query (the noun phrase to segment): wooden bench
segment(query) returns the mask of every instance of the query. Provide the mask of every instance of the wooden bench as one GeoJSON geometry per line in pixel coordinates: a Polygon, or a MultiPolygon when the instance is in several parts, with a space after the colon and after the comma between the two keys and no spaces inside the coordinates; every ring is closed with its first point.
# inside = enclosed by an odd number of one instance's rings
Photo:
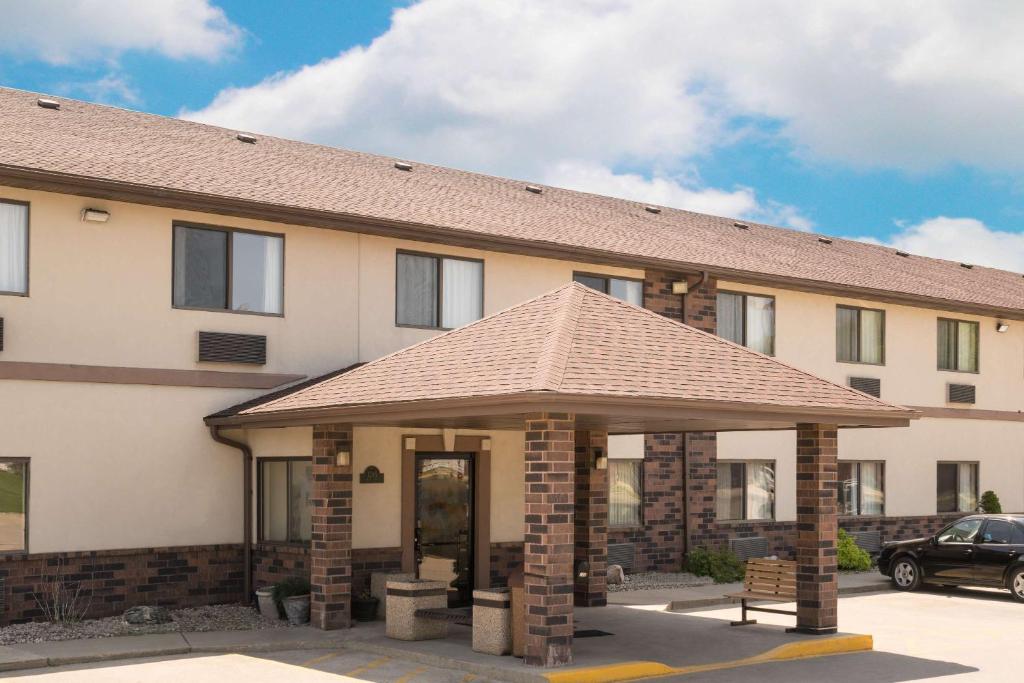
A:
{"type": "Polygon", "coordinates": [[[741,621],[730,622],[732,626],[754,624],[758,621],[747,618],[747,611],[755,611],[796,616],[796,612],[762,607],[748,606],[748,601],[789,602],[796,602],[796,561],[791,561],[764,559],[751,559],[747,561],[744,582],[744,591],[737,593],[728,594],[724,597],[741,599],[741,621]]]}

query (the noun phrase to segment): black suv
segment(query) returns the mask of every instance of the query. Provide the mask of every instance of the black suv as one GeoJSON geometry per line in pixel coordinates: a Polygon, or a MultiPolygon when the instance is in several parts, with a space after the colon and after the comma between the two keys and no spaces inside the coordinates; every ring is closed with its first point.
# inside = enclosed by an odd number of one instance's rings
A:
{"type": "Polygon", "coordinates": [[[1024,602],[1024,515],[972,515],[954,522],[932,537],[885,544],[878,559],[878,565],[881,573],[891,578],[896,589],[906,591],[915,590],[925,583],[953,586],[962,585],[1005,588],[1019,601],[1024,602]]]}

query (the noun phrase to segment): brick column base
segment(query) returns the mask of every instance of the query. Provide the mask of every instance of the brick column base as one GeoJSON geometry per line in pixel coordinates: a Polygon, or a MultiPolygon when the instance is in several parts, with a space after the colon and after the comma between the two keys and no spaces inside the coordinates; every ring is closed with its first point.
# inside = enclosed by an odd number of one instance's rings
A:
{"type": "Polygon", "coordinates": [[[816,424],[799,424],[797,439],[797,522],[798,534],[796,547],[797,563],[797,625],[794,631],[813,634],[831,634],[837,631],[837,596],[838,592],[836,547],[837,527],[837,474],[838,430],[836,425],[816,424]]]}
{"type": "Polygon", "coordinates": [[[525,485],[524,594],[526,618],[525,664],[535,666],[553,667],[572,664],[574,523],[574,472],[575,468],[574,415],[565,413],[538,413],[526,415],[525,454],[525,485]]]}
{"type": "Polygon", "coordinates": [[[575,579],[574,602],[576,606],[587,607],[605,606],[607,602],[607,535],[608,513],[608,486],[607,469],[595,469],[596,457],[607,455],[607,434],[602,432],[576,431],[575,439],[575,563],[587,562],[588,567],[587,576],[582,578],[577,574],[575,579]]]}
{"type": "Polygon", "coordinates": [[[352,468],[336,466],[336,456],[339,451],[352,452],[352,429],[350,425],[333,424],[329,425],[315,425],[313,429],[312,477],[311,602],[311,625],[326,631],[350,627],[351,578],[352,574],[352,468]]]}

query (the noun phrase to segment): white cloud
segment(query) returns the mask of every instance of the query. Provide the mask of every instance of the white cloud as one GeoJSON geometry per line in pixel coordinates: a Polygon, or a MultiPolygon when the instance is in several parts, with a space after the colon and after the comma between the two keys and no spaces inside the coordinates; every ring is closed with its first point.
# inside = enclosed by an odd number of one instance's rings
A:
{"type": "Polygon", "coordinates": [[[204,0],[0,0],[3,20],[0,24],[0,52],[64,65],[86,60],[109,60],[126,51],[152,51],[175,59],[192,58],[216,60],[241,43],[242,30],[230,22],[223,11],[204,0]]]}
{"type": "Polygon", "coordinates": [[[771,201],[761,202],[752,188],[739,187],[730,191],[702,187],[684,177],[674,177],[658,173],[649,178],[633,173],[616,173],[603,165],[574,162],[563,162],[548,168],[542,179],[548,184],[611,196],[669,206],[712,215],[742,218],[809,231],[813,224],[794,207],[771,201]]]}
{"type": "Polygon", "coordinates": [[[91,101],[115,105],[138,105],[141,101],[141,96],[128,77],[122,74],[112,72],[96,80],[63,84],[57,88],[58,92],[77,93],[82,93],[91,101]]]}
{"type": "Polygon", "coordinates": [[[955,218],[939,216],[902,229],[885,242],[872,238],[860,238],[864,241],[888,246],[916,254],[1009,270],[1024,273],[1024,233],[1009,232],[996,230],[973,218],[955,218]]]}

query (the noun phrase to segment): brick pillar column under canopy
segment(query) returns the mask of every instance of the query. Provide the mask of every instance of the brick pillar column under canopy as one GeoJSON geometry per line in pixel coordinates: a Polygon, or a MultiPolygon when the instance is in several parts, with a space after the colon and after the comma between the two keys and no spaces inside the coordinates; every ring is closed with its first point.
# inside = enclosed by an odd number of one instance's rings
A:
{"type": "Polygon", "coordinates": [[[608,488],[607,469],[596,469],[596,458],[607,455],[607,434],[603,432],[577,431],[575,435],[575,566],[579,567],[586,562],[586,575],[582,576],[576,571],[574,601],[576,606],[587,607],[605,606],[607,602],[607,552],[608,488]]]}
{"type": "Polygon", "coordinates": [[[797,563],[797,625],[795,631],[814,634],[829,634],[837,631],[837,596],[838,592],[836,547],[837,525],[837,477],[838,431],[836,424],[797,424],[797,522],[798,534],[796,547],[797,563]]]}
{"type": "Polygon", "coordinates": [[[524,593],[526,621],[525,664],[550,667],[572,664],[574,524],[575,464],[574,415],[566,413],[537,413],[525,415],[525,512],[524,593]]]}
{"type": "Polygon", "coordinates": [[[351,463],[352,427],[343,423],[313,426],[312,473],[311,597],[311,625],[326,630],[350,627],[352,539],[352,466],[337,466],[337,453],[348,452],[351,463]]]}

